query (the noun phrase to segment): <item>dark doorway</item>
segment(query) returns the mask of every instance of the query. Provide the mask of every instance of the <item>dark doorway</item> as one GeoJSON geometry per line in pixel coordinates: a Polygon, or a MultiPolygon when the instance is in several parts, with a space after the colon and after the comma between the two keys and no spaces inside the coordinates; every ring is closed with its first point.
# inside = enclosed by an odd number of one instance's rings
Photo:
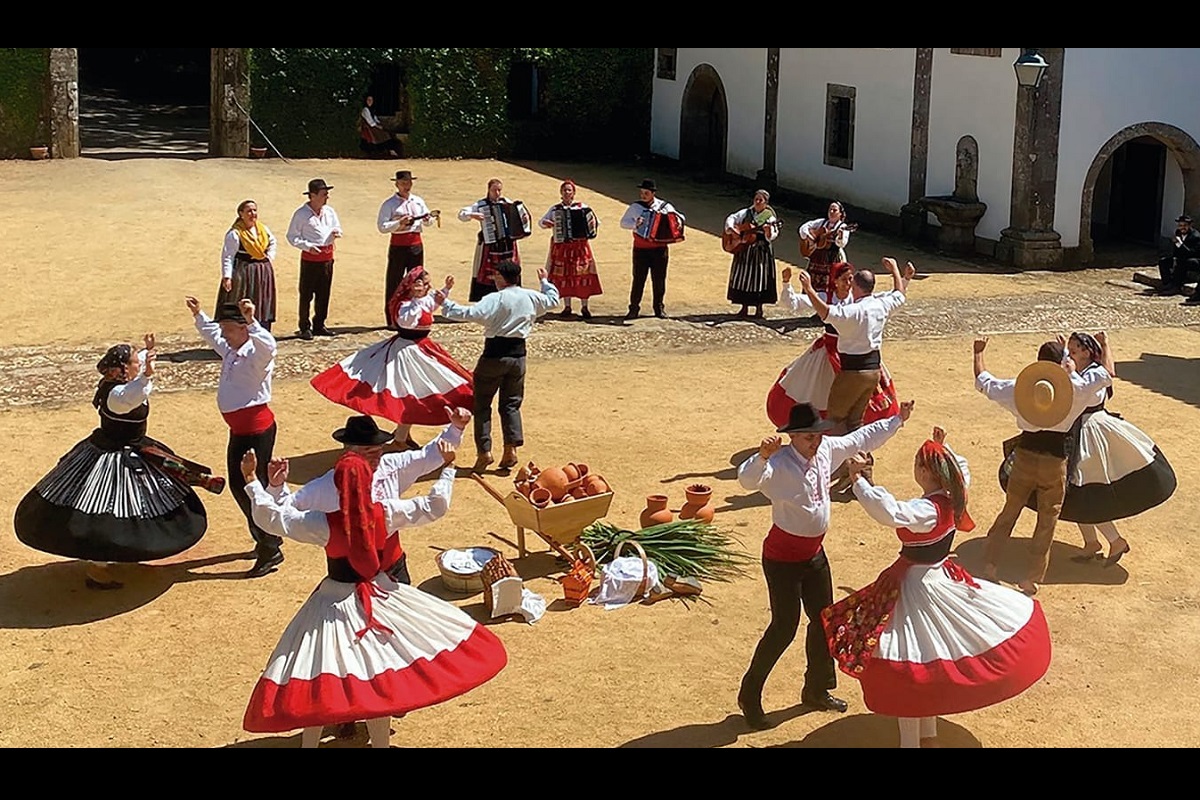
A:
{"type": "Polygon", "coordinates": [[[728,107],[723,85],[715,69],[705,64],[697,67],[690,76],[684,93],[681,118],[679,159],[682,165],[688,168],[719,176],[725,172],[728,123],[728,107]]]}
{"type": "Polygon", "coordinates": [[[211,57],[211,48],[78,48],[80,149],[84,156],[110,156],[203,154],[208,152],[211,57]]]}
{"type": "Polygon", "coordinates": [[[1111,175],[1106,232],[1108,240],[1157,246],[1160,235],[1166,155],[1166,146],[1153,139],[1145,137],[1128,141],[1117,149],[1111,158],[1111,175]]]}

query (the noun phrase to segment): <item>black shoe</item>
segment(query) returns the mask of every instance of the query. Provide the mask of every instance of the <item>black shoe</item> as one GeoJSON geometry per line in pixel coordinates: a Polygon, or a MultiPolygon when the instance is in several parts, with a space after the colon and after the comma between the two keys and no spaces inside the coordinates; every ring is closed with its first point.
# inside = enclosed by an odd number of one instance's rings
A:
{"type": "Polygon", "coordinates": [[[818,710],[835,711],[841,713],[847,712],[848,706],[847,702],[833,696],[826,691],[819,694],[802,694],[801,698],[801,702],[804,706],[818,710]]]}
{"type": "Polygon", "coordinates": [[[654,317],[661,319],[668,319],[668,317],[664,308],[659,308],[654,311],[654,317]]]}
{"type": "Polygon", "coordinates": [[[115,590],[123,588],[124,584],[117,581],[98,581],[89,576],[85,576],[85,584],[88,589],[105,591],[108,590],[115,590]]]}
{"type": "Polygon", "coordinates": [[[638,318],[639,314],[639,310],[631,309],[625,314],[624,319],[626,320],[630,320],[638,318]]]}
{"type": "Polygon", "coordinates": [[[572,318],[574,315],[573,310],[568,308],[563,310],[560,315],[563,319],[572,318]]]}
{"type": "Polygon", "coordinates": [[[353,739],[357,732],[356,723],[344,723],[337,726],[335,733],[335,737],[339,739],[353,739]]]}
{"type": "Polygon", "coordinates": [[[761,702],[739,694],[737,704],[748,726],[755,730],[766,730],[776,726],[767,718],[761,706],[761,702]]]}
{"type": "Polygon", "coordinates": [[[267,574],[273,571],[284,561],[284,557],[281,551],[277,551],[269,555],[259,555],[254,565],[247,573],[247,577],[259,577],[267,574]]]}
{"type": "Polygon", "coordinates": [[[309,341],[313,340],[313,331],[306,329],[299,331],[298,337],[302,340],[309,341]]]}
{"type": "Polygon", "coordinates": [[[1200,304],[1200,288],[1198,288],[1196,292],[1186,298],[1183,302],[1186,305],[1196,305],[1200,304]]]}
{"type": "Polygon", "coordinates": [[[592,319],[592,314],[588,308],[583,307],[580,312],[581,317],[585,319],[592,319]]]}
{"type": "Polygon", "coordinates": [[[335,337],[336,335],[334,332],[325,327],[320,327],[318,328],[314,328],[313,333],[315,336],[328,337],[335,337]]]}

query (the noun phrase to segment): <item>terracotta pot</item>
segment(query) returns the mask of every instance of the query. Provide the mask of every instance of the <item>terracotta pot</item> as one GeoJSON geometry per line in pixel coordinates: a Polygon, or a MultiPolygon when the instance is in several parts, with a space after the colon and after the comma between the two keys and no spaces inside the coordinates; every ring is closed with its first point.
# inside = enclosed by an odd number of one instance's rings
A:
{"type": "Polygon", "coordinates": [[[673,520],[674,515],[667,507],[668,499],[667,495],[649,495],[646,499],[646,507],[640,515],[639,521],[642,528],[668,523],[673,520]]]}
{"type": "Polygon", "coordinates": [[[527,481],[522,481],[516,484],[516,488],[518,492],[527,498],[529,498],[532,490],[534,488],[532,482],[525,480],[527,481]]]}
{"type": "Polygon", "coordinates": [[[562,468],[564,473],[566,474],[569,481],[576,481],[582,476],[577,467],[574,463],[569,463],[562,468]]]}
{"type": "Polygon", "coordinates": [[[571,494],[569,493],[564,495],[561,499],[556,502],[559,504],[564,504],[570,502],[572,502],[577,499],[571,494]]]}
{"type": "Polygon", "coordinates": [[[268,150],[266,147],[250,147],[250,153],[251,157],[256,158],[264,158],[267,156],[268,150]]]}
{"type": "Polygon", "coordinates": [[[529,500],[536,508],[543,509],[547,507],[554,501],[550,490],[543,487],[534,487],[529,494],[529,500]]]}
{"type": "Polygon", "coordinates": [[[521,483],[530,479],[530,469],[526,466],[522,466],[518,471],[514,479],[515,483],[521,483]]]}
{"type": "Polygon", "coordinates": [[[711,500],[712,488],[707,485],[697,483],[690,485],[685,488],[685,497],[686,503],[690,504],[703,505],[711,500]]]}
{"type": "Polygon", "coordinates": [[[695,519],[705,523],[711,523],[715,514],[715,508],[710,501],[703,504],[686,503],[681,509],[679,516],[679,520],[684,520],[695,519]]]}
{"type": "Polygon", "coordinates": [[[535,481],[535,485],[548,490],[555,501],[559,500],[571,487],[571,480],[563,469],[555,467],[546,469],[540,473],[535,481]]]}
{"type": "Polygon", "coordinates": [[[574,465],[577,469],[580,477],[585,477],[589,475],[589,466],[584,463],[575,463],[574,465]]]}
{"type": "Polygon", "coordinates": [[[611,490],[606,481],[601,476],[592,474],[587,476],[584,480],[583,489],[588,496],[592,496],[605,493],[611,490]]]}
{"type": "Polygon", "coordinates": [[[49,158],[49,147],[45,146],[37,146],[35,147],[30,147],[30,155],[33,160],[41,160],[49,158]]]}
{"type": "Polygon", "coordinates": [[[583,486],[579,486],[571,490],[570,494],[568,495],[576,499],[584,499],[589,495],[583,486]]]}

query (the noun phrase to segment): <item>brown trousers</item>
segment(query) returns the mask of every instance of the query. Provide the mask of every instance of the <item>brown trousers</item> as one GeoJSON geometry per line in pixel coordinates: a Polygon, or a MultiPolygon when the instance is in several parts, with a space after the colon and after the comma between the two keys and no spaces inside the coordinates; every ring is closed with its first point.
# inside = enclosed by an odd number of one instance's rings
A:
{"type": "Polygon", "coordinates": [[[879,383],[881,375],[881,369],[858,371],[842,370],[835,377],[830,389],[826,407],[828,420],[843,424],[845,432],[853,431],[862,426],[863,415],[879,383]]]}
{"type": "Polygon", "coordinates": [[[986,560],[989,565],[997,565],[1003,545],[1009,538],[1031,492],[1037,492],[1037,518],[1031,546],[1032,563],[1027,578],[1035,583],[1043,582],[1049,563],[1049,555],[1055,529],[1064,499],[1067,479],[1065,458],[1031,451],[1017,447],[1013,467],[1007,486],[1005,505],[987,533],[986,560]]]}

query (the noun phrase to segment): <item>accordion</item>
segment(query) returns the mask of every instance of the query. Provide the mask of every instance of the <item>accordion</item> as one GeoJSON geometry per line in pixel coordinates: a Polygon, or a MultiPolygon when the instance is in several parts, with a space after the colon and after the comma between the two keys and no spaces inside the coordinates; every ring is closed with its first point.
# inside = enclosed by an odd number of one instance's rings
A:
{"type": "Polygon", "coordinates": [[[593,211],[589,207],[573,208],[565,208],[560,205],[554,209],[553,220],[553,242],[560,243],[585,239],[594,239],[597,233],[598,221],[593,211]]]}
{"type": "Polygon", "coordinates": [[[532,231],[531,218],[521,201],[485,204],[479,210],[484,216],[481,229],[484,243],[491,244],[504,240],[518,240],[529,236],[532,231]]]}
{"type": "Polygon", "coordinates": [[[640,223],[636,229],[639,235],[651,241],[664,244],[678,243],[684,240],[684,221],[674,210],[665,213],[646,209],[640,213],[640,223]]]}

